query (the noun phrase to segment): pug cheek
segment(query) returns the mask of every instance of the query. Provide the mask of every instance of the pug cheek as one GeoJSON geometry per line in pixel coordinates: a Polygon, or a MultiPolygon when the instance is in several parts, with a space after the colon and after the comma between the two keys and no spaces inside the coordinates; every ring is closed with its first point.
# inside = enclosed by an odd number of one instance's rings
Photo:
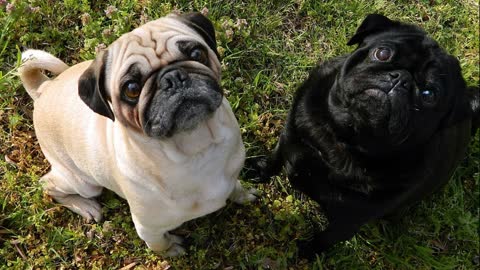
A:
{"type": "Polygon", "coordinates": [[[328,96],[329,102],[329,106],[334,107],[340,109],[347,109],[351,106],[352,100],[352,98],[347,94],[349,91],[342,87],[335,84],[329,92],[328,96]]]}
{"type": "Polygon", "coordinates": [[[127,104],[120,100],[119,100],[113,104],[113,110],[116,117],[121,124],[129,128],[138,132],[142,132],[142,126],[139,115],[137,106],[134,106],[127,104]]]}
{"type": "Polygon", "coordinates": [[[172,135],[173,123],[173,117],[174,111],[169,108],[162,101],[162,97],[159,96],[151,101],[149,105],[144,108],[143,119],[143,124],[142,129],[145,134],[150,137],[154,137],[158,138],[169,137],[172,135]]]}

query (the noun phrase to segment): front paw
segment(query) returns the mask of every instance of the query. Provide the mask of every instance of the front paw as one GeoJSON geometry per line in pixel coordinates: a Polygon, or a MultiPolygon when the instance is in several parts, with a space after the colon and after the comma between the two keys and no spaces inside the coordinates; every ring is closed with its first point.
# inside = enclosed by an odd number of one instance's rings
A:
{"type": "Polygon", "coordinates": [[[147,242],[147,246],[153,251],[157,254],[162,255],[168,257],[173,257],[185,255],[186,251],[185,249],[182,245],[184,241],[185,240],[181,237],[173,234],[167,233],[166,233],[162,239],[163,240],[155,243],[149,242],[147,242]]]}
{"type": "Polygon", "coordinates": [[[102,218],[101,207],[99,203],[94,199],[90,199],[82,197],[76,194],[72,194],[64,196],[55,196],[54,199],[58,202],[72,211],[80,215],[85,218],[88,223],[95,219],[96,222],[100,222],[102,218]]]}
{"type": "Polygon", "coordinates": [[[235,185],[234,189],[230,195],[229,199],[234,202],[240,204],[245,204],[253,201],[256,200],[257,196],[259,195],[259,191],[257,189],[253,188],[247,189],[243,187],[239,180],[237,180],[235,184],[235,185]]]}
{"type": "Polygon", "coordinates": [[[170,234],[169,233],[169,237],[172,243],[172,245],[166,250],[165,255],[165,256],[170,257],[182,256],[183,255],[187,252],[186,251],[182,244],[183,244],[184,240],[182,237],[176,235],[170,234]]]}
{"type": "Polygon", "coordinates": [[[243,177],[246,181],[260,183],[264,183],[270,180],[271,175],[268,168],[268,160],[267,156],[256,156],[252,157],[248,157],[245,161],[245,165],[242,173],[243,177]]]}
{"type": "Polygon", "coordinates": [[[241,189],[243,190],[237,192],[231,196],[232,201],[233,201],[238,204],[246,204],[250,202],[255,201],[260,193],[257,189],[253,188],[249,188],[251,189],[241,189]]]}

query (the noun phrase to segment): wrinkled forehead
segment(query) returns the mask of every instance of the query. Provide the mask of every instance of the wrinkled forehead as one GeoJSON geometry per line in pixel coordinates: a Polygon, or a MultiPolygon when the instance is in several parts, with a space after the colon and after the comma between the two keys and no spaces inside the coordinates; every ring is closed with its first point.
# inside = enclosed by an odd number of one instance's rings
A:
{"type": "MultiPolygon", "coordinates": [[[[177,45],[177,41],[193,41],[201,43],[208,51],[209,57],[212,61],[211,69],[219,76],[220,65],[214,53],[203,39],[196,31],[185,24],[174,15],[170,15],[150,22],[130,32],[123,35],[108,48],[109,58],[110,61],[108,69],[114,70],[117,76],[121,76],[127,73],[129,68],[134,64],[144,74],[157,70],[178,59],[182,54],[177,45]]],[[[107,74],[112,74],[108,71],[107,74]]]]}
{"type": "Polygon", "coordinates": [[[411,49],[430,49],[428,48],[438,47],[438,44],[424,33],[419,31],[418,32],[414,31],[410,32],[404,31],[395,31],[391,32],[385,32],[381,33],[365,38],[365,44],[373,46],[380,44],[390,45],[400,47],[411,49]]]}
{"type": "Polygon", "coordinates": [[[412,32],[396,31],[394,32],[388,32],[382,33],[368,37],[364,40],[364,45],[361,49],[366,53],[371,52],[376,48],[383,47],[387,47],[393,49],[395,53],[395,64],[403,63],[408,66],[413,64],[412,68],[414,67],[421,68],[421,66],[415,66],[421,63],[428,61],[437,61],[436,57],[442,54],[442,51],[437,42],[422,32],[412,32]]]}

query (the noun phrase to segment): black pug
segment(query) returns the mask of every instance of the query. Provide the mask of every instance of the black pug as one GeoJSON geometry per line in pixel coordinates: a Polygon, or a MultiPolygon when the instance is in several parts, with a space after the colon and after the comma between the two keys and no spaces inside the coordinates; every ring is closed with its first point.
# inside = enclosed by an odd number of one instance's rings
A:
{"type": "Polygon", "coordinates": [[[419,27],[391,20],[381,15],[373,14],[367,16],[348,43],[359,45],[351,54],[333,59],[317,66],[297,92],[284,129],[276,148],[270,156],[247,160],[247,167],[262,181],[266,181],[285,167],[291,185],[321,204],[329,221],[327,229],[315,234],[312,244],[316,253],[323,251],[339,241],[350,239],[367,221],[391,215],[415,203],[446,184],[466,152],[469,141],[478,126],[479,112],[479,96],[477,87],[468,88],[462,76],[460,65],[456,58],[448,54],[419,27]]]}

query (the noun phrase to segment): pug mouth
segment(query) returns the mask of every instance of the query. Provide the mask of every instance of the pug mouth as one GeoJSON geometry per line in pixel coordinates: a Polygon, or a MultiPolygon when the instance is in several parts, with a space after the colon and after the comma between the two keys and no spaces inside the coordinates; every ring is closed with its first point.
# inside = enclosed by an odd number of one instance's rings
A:
{"type": "Polygon", "coordinates": [[[356,103],[360,103],[364,105],[362,107],[368,108],[371,107],[371,109],[377,111],[382,108],[386,106],[387,106],[390,101],[389,93],[379,88],[368,88],[356,94],[353,99],[355,104],[356,103]]]}
{"type": "Polygon", "coordinates": [[[393,87],[387,88],[374,87],[368,88],[360,92],[355,96],[354,109],[357,121],[363,128],[369,130],[374,137],[385,138],[392,145],[398,146],[404,143],[409,136],[410,121],[411,115],[410,108],[411,106],[408,93],[409,89],[408,85],[404,83],[396,83],[393,87]]]}
{"type": "Polygon", "coordinates": [[[378,88],[369,88],[359,93],[359,94],[364,95],[368,98],[383,99],[389,98],[386,92],[378,88]]]}
{"type": "Polygon", "coordinates": [[[144,131],[148,136],[156,138],[169,138],[180,132],[194,130],[198,124],[209,119],[221,104],[223,95],[217,82],[208,76],[196,74],[189,74],[181,72],[181,76],[174,72],[174,78],[171,76],[165,80],[160,77],[156,92],[151,101],[148,109],[146,110],[145,119],[144,131]],[[176,79],[181,78],[181,82],[176,79]]]}
{"type": "Polygon", "coordinates": [[[198,124],[209,119],[219,106],[219,104],[208,102],[200,102],[197,100],[188,100],[183,102],[172,112],[168,114],[162,114],[162,121],[149,121],[145,126],[144,131],[148,136],[156,138],[168,138],[173,136],[174,134],[185,131],[190,131],[196,128],[198,124]]]}
{"type": "Polygon", "coordinates": [[[361,91],[355,95],[355,99],[360,102],[372,107],[370,110],[378,112],[383,110],[386,113],[390,111],[389,109],[392,105],[401,101],[401,103],[408,102],[408,94],[410,87],[410,82],[401,81],[394,84],[393,87],[370,87],[361,91]]]}
{"type": "Polygon", "coordinates": [[[171,132],[178,131],[189,131],[194,129],[199,123],[204,121],[210,118],[219,106],[221,102],[202,100],[204,101],[194,100],[186,100],[177,108],[173,114],[173,118],[171,132]]]}

